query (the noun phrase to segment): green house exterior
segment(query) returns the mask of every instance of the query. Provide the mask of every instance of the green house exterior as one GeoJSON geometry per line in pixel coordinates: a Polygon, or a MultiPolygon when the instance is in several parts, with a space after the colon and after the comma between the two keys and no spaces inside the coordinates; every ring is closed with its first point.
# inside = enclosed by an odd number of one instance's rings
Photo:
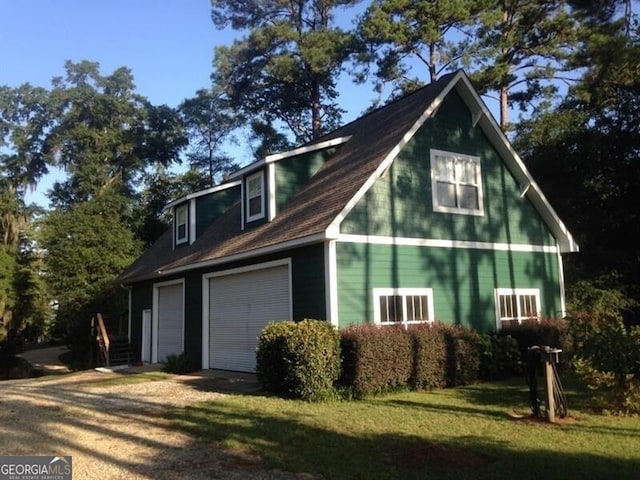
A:
{"type": "Polygon", "coordinates": [[[577,251],[577,247],[462,72],[454,73],[412,95],[367,115],[305,146],[256,161],[234,174],[226,184],[171,202],[177,224],[122,275],[121,282],[130,288],[130,337],[145,362],[163,361],[164,354],[186,352],[204,367],[251,371],[255,368],[255,349],[260,329],[270,321],[322,317],[340,329],[360,323],[405,324],[439,321],[467,326],[486,332],[533,317],[556,317],[564,315],[562,254],[577,251]]]}

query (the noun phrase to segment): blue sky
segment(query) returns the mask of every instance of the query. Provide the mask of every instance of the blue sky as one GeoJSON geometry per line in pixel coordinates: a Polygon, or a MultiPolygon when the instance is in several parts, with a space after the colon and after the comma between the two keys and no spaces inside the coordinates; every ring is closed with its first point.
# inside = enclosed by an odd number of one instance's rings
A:
{"type": "MultiPolygon", "coordinates": [[[[178,105],[183,99],[193,96],[198,89],[209,86],[214,46],[232,42],[236,32],[216,30],[210,18],[210,0],[0,0],[0,85],[16,86],[28,82],[36,86],[50,87],[52,77],[64,75],[64,61],[89,60],[99,62],[102,74],[107,74],[122,66],[131,67],[138,92],[155,104],[178,105]]],[[[348,112],[343,116],[344,121],[352,120],[367,107],[373,96],[371,88],[366,86],[354,86],[349,79],[341,82],[341,105],[348,112]]],[[[37,191],[26,200],[48,205],[44,194],[60,174],[55,172],[41,181],[37,191]]],[[[338,19],[349,26],[350,19],[338,19]]]]}

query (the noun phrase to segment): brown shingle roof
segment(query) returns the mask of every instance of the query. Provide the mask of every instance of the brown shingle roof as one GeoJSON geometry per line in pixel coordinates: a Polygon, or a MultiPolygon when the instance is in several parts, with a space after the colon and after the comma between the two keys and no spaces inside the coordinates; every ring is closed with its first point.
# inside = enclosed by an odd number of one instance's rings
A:
{"type": "Polygon", "coordinates": [[[144,254],[121,275],[120,282],[127,283],[157,277],[168,271],[195,268],[213,261],[222,261],[226,258],[253,252],[278,245],[324,234],[333,221],[376,170],[385,158],[401,140],[450,81],[454,74],[448,74],[437,81],[366,115],[318,139],[315,143],[347,136],[352,137],[319,170],[311,179],[276,216],[272,221],[243,232],[240,227],[240,203],[236,204],[217,220],[190,246],[172,250],[171,231],[167,232],[144,254]]]}

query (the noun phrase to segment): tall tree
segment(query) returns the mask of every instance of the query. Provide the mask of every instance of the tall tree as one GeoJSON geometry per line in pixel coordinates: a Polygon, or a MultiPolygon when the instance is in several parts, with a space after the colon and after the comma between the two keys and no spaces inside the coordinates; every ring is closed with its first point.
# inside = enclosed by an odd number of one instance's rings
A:
{"type": "Polygon", "coordinates": [[[224,144],[232,141],[232,132],[240,126],[241,118],[230,109],[228,104],[222,96],[211,90],[202,89],[197,91],[195,97],[184,100],[179,107],[179,110],[189,138],[189,146],[186,153],[190,168],[199,172],[204,172],[208,181],[208,186],[213,186],[221,181],[224,175],[236,169],[237,166],[230,157],[223,152],[222,148],[224,144]]]}
{"type": "Polygon", "coordinates": [[[89,200],[106,188],[117,186],[126,195],[131,195],[137,182],[147,166],[155,163],[166,166],[178,160],[178,153],[186,142],[177,112],[166,106],[154,107],[143,97],[136,93],[132,75],[129,69],[123,67],[106,76],[100,75],[98,63],[83,61],[79,63],[66,62],[66,77],[54,79],[51,95],[55,105],[56,122],[48,137],[48,161],[64,169],[69,176],[66,180],[55,184],[51,196],[54,204],[64,206],[89,200]]]}
{"type": "MultiPolygon", "coordinates": [[[[80,324],[87,325],[89,317],[97,311],[91,308],[115,308],[118,299],[124,296],[114,284],[116,277],[134,260],[141,250],[141,242],[136,239],[131,228],[121,220],[129,214],[130,204],[119,192],[105,189],[87,201],[73,204],[64,209],[56,209],[44,217],[39,227],[39,243],[46,251],[44,275],[52,295],[60,305],[56,322],[59,329],[68,332],[80,324]],[[103,304],[98,307],[98,300],[104,297],[105,292],[112,292],[113,305],[103,304]]],[[[112,310],[102,314],[120,315],[112,310]]]]}
{"type": "Polygon", "coordinates": [[[213,80],[215,84],[222,87],[233,103],[251,118],[258,119],[267,126],[281,123],[294,135],[296,142],[305,142],[336,126],[342,112],[337,104],[337,80],[355,49],[354,34],[336,26],[335,13],[355,5],[362,0],[273,0],[255,1],[211,0],[213,22],[219,28],[231,27],[248,34],[230,46],[220,46],[215,49],[213,80]]]}
{"type": "Polygon", "coordinates": [[[496,0],[479,17],[479,24],[475,33],[476,40],[473,46],[474,56],[462,64],[473,71],[471,76],[481,93],[496,92],[499,104],[500,125],[504,132],[509,129],[509,108],[514,105],[526,110],[536,99],[549,98],[557,92],[557,85],[553,80],[568,79],[567,72],[573,69],[570,60],[577,44],[578,25],[565,0],[496,0]]]}
{"type": "Polygon", "coordinates": [[[637,206],[640,202],[640,194],[637,186],[640,181],[640,82],[637,71],[640,54],[640,31],[626,37],[622,28],[617,29],[618,34],[603,35],[616,21],[611,21],[584,43],[584,58],[588,58],[591,65],[558,108],[542,114],[523,124],[519,133],[518,144],[529,166],[553,205],[575,233],[581,246],[581,253],[567,258],[567,271],[570,294],[575,284],[584,290],[585,281],[600,291],[619,290],[636,302],[640,302],[640,218],[637,206]]]}
{"type": "Polygon", "coordinates": [[[482,11],[489,2],[480,0],[453,0],[445,2],[435,2],[431,0],[381,0],[371,2],[358,24],[359,35],[368,47],[369,54],[363,57],[366,64],[375,63],[379,89],[384,83],[392,82],[401,93],[423,84],[424,77],[415,64],[426,69],[431,82],[436,80],[441,73],[457,63],[464,54],[468,54],[469,40],[469,31],[478,13],[482,11]]]}

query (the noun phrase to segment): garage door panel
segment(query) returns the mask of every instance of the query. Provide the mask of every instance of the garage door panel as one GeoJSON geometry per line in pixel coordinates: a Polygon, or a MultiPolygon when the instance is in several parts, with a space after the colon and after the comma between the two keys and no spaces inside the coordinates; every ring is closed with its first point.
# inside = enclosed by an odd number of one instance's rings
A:
{"type": "Polygon", "coordinates": [[[209,341],[210,367],[223,369],[243,371],[255,371],[255,354],[258,338],[263,328],[268,322],[276,320],[285,320],[290,318],[290,294],[288,265],[210,278],[209,283],[209,307],[210,337],[209,341]]]}

